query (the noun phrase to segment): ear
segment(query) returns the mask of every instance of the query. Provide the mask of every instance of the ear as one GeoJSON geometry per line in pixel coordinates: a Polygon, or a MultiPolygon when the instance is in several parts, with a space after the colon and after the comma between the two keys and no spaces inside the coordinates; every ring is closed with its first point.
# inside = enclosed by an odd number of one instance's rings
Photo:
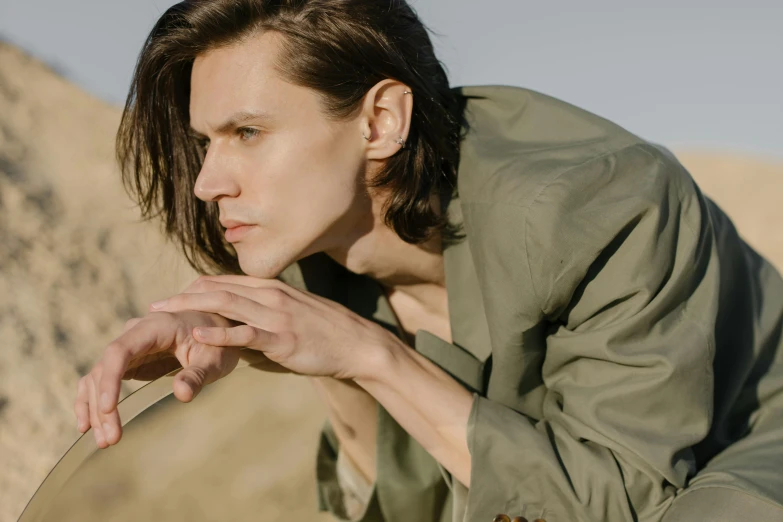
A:
{"type": "Polygon", "coordinates": [[[365,96],[361,116],[359,120],[361,135],[357,138],[364,136],[367,159],[382,160],[394,155],[404,147],[398,142],[400,138],[406,141],[409,133],[413,103],[413,93],[405,93],[412,90],[397,80],[386,79],[379,82],[369,90],[365,96]]]}

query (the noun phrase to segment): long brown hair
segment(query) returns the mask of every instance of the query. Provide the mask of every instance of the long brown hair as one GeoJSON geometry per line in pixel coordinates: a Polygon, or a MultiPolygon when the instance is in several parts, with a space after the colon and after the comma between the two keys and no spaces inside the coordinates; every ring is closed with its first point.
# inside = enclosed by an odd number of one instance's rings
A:
{"type": "Polygon", "coordinates": [[[440,230],[445,243],[457,239],[460,231],[449,228],[445,215],[439,216],[430,205],[432,193],[449,194],[455,185],[460,141],[464,128],[461,99],[451,90],[443,67],[435,55],[427,30],[405,0],[188,0],[172,6],[157,20],[140,53],[116,138],[117,153],[126,189],[140,206],[144,219],[162,218],[166,235],[178,242],[190,264],[200,272],[241,273],[235,250],[223,237],[217,204],[201,201],[191,192],[203,161],[203,150],[189,132],[190,73],[195,57],[211,49],[235,43],[257,31],[276,31],[284,36],[277,67],[285,79],[320,93],[325,114],[338,120],[355,114],[369,88],[387,77],[408,85],[414,93],[412,120],[406,147],[389,159],[369,186],[386,188],[392,195],[384,212],[384,220],[405,242],[421,243],[440,230]]]}

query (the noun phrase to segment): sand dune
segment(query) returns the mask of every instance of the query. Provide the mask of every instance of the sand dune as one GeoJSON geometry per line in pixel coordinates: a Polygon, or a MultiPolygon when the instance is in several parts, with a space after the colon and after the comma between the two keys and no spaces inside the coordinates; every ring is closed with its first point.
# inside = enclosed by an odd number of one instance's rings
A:
{"type": "MultiPolygon", "coordinates": [[[[48,471],[78,436],[71,408],[77,379],[91,367],[105,345],[117,335],[127,318],[144,314],[148,302],[177,292],[195,276],[153,225],[138,223],[137,213],[122,189],[113,158],[113,138],[120,110],[94,99],[11,46],[0,44],[0,340],[0,522],[14,522],[48,471]]],[[[216,504],[220,519],[248,520],[315,519],[314,451],[323,412],[307,381],[276,375],[246,383],[243,400],[215,409],[214,423],[227,411],[245,419],[241,433],[199,427],[199,432],[224,459],[189,463],[189,498],[211,494],[235,500],[216,504]],[[214,475],[221,461],[243,478],[242,485],[199,481],[196,477],[214,475]]],[[[783,267],[783,232],[779,226],[783,213],[778,204],[783,186],[783,165],[752,158],[701,152],[677,153],[709,194],[735,219],[742,234],[763,253],[783,267]]],[[[154,497],[165,514],[166,498],[164,489],[154,497]]],[[[184,510],[190,521],[198,514],[184,510]]],[[[169,512],[165,520],[181,520],[169,512]]],[[[139,384],[124,387],[125,395],[139,384]]]]}
{"type": "MultiPolygon", "coordinates": [[[[155,225],[138,223],[138,213],[122,189],[113,158],[113,138],[121,111],[91,97],[9,45],[0,45],[0,336],[3,348],[0,352],[0,522],[14,522],[49,470],[79,436],[72,411],[76,382],[91,367],[105,346],[120,332],[126,319],[145,314],[149,302],[175,293],[195,277],[172,246],[165,243],[155,225]]],[[[245,392],[258,395],[255,401],[236,401],[235,416],[246,416],[248,428],[266,428],[243,438],[232,432],[217,432],[210,444],[222,449],[239,476],[247,478],[245,489],[258,486],[225,505],[224,513],[236,520],[275,520],[284,511],[302,520],[315,512],[314,453],[323,414],[315,392],[305,380],[275,375],[259,380],[245,392]],[[241,444],[247,444],[263,463],[275,462],[273,469],[242,458],[241,444]],[[240,447],[229,443],[239,440],[240,447]]],[[[231,498],[230,482],[222,491],[213,483],[208,491],[231,498]]],[[[206,476],[211,472],[208,456],[198,467],[206,476]]],[[[124,387],[124,395],[143,383],[133,383],[124,387]]],[[[189,494],[199,496],[194,483],[189,494]]]]}
{"type": "Polygon", "coordinates": [[[741,236],[760,253],[775,264],[779,271],[783,271],[783,199],[783,162],[778,162],[740,155],[706,151],[689,150],[687,151],[676,151],[676,155],[697,181],[702,191],[715,201],[733,220],[741,236]]]}

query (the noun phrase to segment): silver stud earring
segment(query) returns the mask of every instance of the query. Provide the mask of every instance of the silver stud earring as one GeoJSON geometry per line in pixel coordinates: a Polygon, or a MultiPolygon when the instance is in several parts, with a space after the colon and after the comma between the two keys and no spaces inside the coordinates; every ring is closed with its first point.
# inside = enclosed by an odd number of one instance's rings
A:
{"type": "Polygon", "coordinates": [[[362,135],[365,140],[370,141],[370,137],[365,136],[363,132],[362,131],[362,135]]]}
{"type": "Polygon", "coordinates": [[[404,92],[403,90],[403,94],[412,94],[412,92],[410,91],[405,90],[404,92]]]}
{"type": "Polygon", "coordinates": [[[405,141],[402,137],[398,137],[395,141],[397,143],[401,145],[404,150],[405,147],[405,141]]]}

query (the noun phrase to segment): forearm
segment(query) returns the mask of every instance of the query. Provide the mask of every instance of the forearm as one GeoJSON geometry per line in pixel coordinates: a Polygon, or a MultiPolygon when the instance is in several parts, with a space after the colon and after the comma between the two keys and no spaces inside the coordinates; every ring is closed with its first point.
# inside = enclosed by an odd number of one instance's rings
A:
{"type": "Polygon", "coordinates": [[[370,483],[375,482],[375,463],[377,424],[377,401],[366,391],[351,381],[341,380],[328,377],[309,377],[319,395],[325,404],[329,420],[340,443],[340,451],[345,454],[370,483]]]}
{"type": "Polygon", "coordinates": [[[400,343],[379,351],[380,356],[373,362],[367,362],[373,368],[355,381],[376,399],[393,418],[462,484],[468,486],[470,481],[471,459],[467,443],[467,425],[473,403],[473,395],[448,374],[419,353],[400,343]]]}

